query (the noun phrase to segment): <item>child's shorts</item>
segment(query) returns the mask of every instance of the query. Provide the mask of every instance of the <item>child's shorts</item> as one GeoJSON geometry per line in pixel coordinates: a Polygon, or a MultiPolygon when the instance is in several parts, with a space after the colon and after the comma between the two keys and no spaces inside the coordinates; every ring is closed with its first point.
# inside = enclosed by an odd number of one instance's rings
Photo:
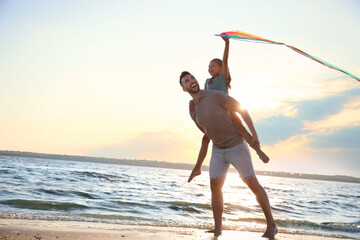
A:
{"type": "Polygon", "coordinates": [[[210,178],[226,177],[230,164],[232,164],[237,170],[241,178],[245,178],[256,175],[255,173],[252,162],[250,153],[247,145],[243,140],[243,142],[233,147],[223,149],[213,145],[212,149],[212,153],[210,163],[210,168],[209,170],[210,178]]]}

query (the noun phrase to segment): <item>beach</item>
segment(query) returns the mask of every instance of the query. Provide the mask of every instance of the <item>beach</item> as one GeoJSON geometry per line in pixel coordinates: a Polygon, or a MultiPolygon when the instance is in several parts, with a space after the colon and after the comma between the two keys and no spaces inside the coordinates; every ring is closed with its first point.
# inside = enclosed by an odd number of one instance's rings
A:
{"type": "MultiPolygon", "coordinates": [[[[204,172],[190,183],[187,182],[189,171],[185,170],[120,165],[31,158],[0,156],[0,216],[1,240],[18,239],[143,239],[213,239],[211,235],[204,232],[213,228],[213,221],[208,173],[204,172]]],[[[355,183],[335,182],[265,176],[258,176],[259,181],[262,182],[269,196],[275,221],[279,229],[278,239],[359,239],[360,228],[359,215],[359,207],[356,203],[360,196],[360,185],[355,183]]],[[[262,211],[253,195],[236,174],[229,173],[224,188],[223,239],[259,239],[267,227],[262,211]]]]}
{"type": "MultiPolygon", "coordinates": [[[[0,240],[59,240],[63,239],[70,240],[77,240],[81,239],[92,240],[99,240],[97,239],[108,240],[122,239],[131,240],[163,240],[167,239],[176,240],[204,240],[221,239],[225,240],[240,239],[254,240],[261,239],[262,232],[236,231],[224,231],[222,235],[217,238],[201,229],[187,228],[163,227],[126,225],[95,223],[84,222],[66,221],[29,220],[24,219],[0,219],[0,240]]],[[[279,232],[275,239],[288,240],[326,240],[345,239],[321,236],[307,235],[302,234],[300,235],[279,232]]]]}

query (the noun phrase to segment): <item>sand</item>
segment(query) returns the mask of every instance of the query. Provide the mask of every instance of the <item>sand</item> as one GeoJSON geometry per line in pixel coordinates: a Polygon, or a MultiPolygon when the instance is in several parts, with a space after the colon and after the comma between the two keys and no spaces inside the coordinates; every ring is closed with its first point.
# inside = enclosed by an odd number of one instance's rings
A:
{"type": "MultiPolygon", "coordinates": [[[[0,240],[89,240],[149,240],[216,240],[214,239],[225,240],[241,239],[252,240],[265,240],[261,237],[262,233],[256,232],[224,231],[222,235],[218,239],[209,233],[205,233],[203,229],[181,228],[160,227],[148,226],[123,225],[85,222],[61,221],[32,220],[19,219],[0,219],[0,240]]],[[[280,232],[275,239],[280,240],[335,240],[335,238],[309,235],[301,235],[282,233],[280,228],[280,232]]]]}

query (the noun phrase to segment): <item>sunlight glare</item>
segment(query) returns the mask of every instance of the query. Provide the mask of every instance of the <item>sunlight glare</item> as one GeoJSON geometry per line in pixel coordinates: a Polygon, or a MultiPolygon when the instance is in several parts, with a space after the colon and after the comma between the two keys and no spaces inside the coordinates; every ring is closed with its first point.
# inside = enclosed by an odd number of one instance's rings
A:
{"type": "Polygon", "coordinates": [[[254,195],[248,187],[241,179],[238,174],[239,173],[228,173],[226,183],[225,181],[224,188],[224,194],[226,199],[228,199],[227,202],[230,202],[247,208],[251,208],[258,205],[258,204],[254,195]]]}

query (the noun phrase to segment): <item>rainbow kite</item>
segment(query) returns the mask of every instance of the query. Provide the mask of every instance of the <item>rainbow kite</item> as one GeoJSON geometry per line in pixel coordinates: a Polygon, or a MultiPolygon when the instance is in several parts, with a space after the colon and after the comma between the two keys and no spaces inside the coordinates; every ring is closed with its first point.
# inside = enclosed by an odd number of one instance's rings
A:
{"type": "Polygon", "coordinates": [[[225,32],[215,35],[217,36],[231,38],[235,39],[244,40],[254,41],[266,43],[281,45],[286,45],[284,46],[288,47],[296,52],[317,62],[318,62],[323,65],[332,69],[334,69],[346,74],[351,77],[357,80],[358,81],[360,81],[360,78],[359,78],[352,74],[346,71],[326,62],[317,58],[298,49],[294,47],[281,42],[277,42],[262,38],[254,35],[239,31],[228,31],[230,32],[225,32]]]}

